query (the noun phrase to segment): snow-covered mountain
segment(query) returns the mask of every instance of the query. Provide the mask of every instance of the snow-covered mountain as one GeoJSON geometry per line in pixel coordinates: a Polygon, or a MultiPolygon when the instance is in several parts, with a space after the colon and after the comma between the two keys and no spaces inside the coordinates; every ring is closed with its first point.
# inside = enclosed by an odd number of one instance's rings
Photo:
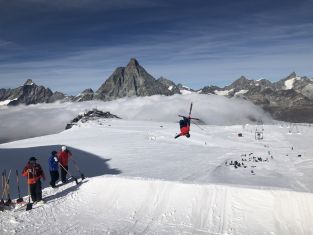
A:
{"type": "Polygon", "coordinates": [[[118,67],[113,73],[100,87],[95,93],[91,88],[85,90],[76,96],[66,96],[59,92],[52,93],[50,89],[38,86],[29,80],[21,87],[14,89],[0,89],[0,106],[7,105],[47,103],[53,102],[57,100],[79,102],[94,100],[100,100],[107,101],[125,97],[140,96],[164,95],[168,96],[176,94],[181,94],[183,95],[195,93],[220,95],[230,98],[240,98],[248,100],[262,107],[265,111],[270,113],[274,119],[292,122],[313,122],[313,109],[311,108],[313,104],[313,79],[297,76],[296,72],[277,82],[272,82],[266,79],[254,80],[250,80],[243,76],[238,79],[231,84],[222,88],[217,86],[206,86],[199,90],[195,90],[180,84],[176,84],[170,80],[162,77],[157,80],[143,68],[135,58],[131,58],[126,67],[118,67]]]}
{"type": "Polygon", "coordinates": [[[313,80],[306,77],[300,77],[295,74],[297,73],[293,73],[281,80],[273,83],[265,79],[257,80],[250,80],[242,76],[230,85],[223,88],[213,87],[214,88],[207,87],[200,92],[204,94],[215,94],[230,97],[240,97],[251,101],[255,104],[262,106],[264,110],[268,111],[275,119],[292,122],[313,122],[313,109],[311,108],[313,104],[313,80]]]}
{"type": "Polygon", "coordinates": [[[17,88],[13,89],[0,89],[0,105],[12,105],[25,104],[27,105],[31,104],[44,103],[52,103],[58,100],[63,100],[65,97],[65,95],[59,92],[55,92],[53,93],[50,89],[43,86],[39,86],[34,83],[31,79],[28,79],[23,85],[17,88]]]}
{"type": "MultiPolygon", "coordinates": [[[[36,156],[47,174],[47,159],[51,151],[60,149],[61,145],[67,145],[81,170],[88,178],[78,185],[72,182],[54,189],[48,186],[49,178],[43,183],[43,195],[46,201],[44,205],[27,212],[23,208],[15,210],[0,212],[0,230],[2,234],[166,234],[275,234],[279,235],[312,234],[313,230],[311,219],[313,215],[313,153],[311,141],[313,137],[310,125],[288,126],[290,125],[262,125],[264,140],[255,140],[256,124],[227,126],[205,125],[200,128],[192,123],[191,130],[191,138],[172,138],[179,129],[178,123],[162,121],[150,121],[107,119],[98,120],[83,123],[61,133],[13,142],[0,145],[0,169],[22,169],[30,156],[36,156]],[[237,137],[240,132],[243,137],[237,137]]],[[[11,196],[17,198],[16,188],[12,177],[11,182],[11,196]]],[[[71,161],[69,171],[76,176],[80,176],[71,161]]],[[[23,196],[28,193],[24,179],[21,183],[23,196]]],[[[150,108],[150,117],[154,114],[150,108]]]]}

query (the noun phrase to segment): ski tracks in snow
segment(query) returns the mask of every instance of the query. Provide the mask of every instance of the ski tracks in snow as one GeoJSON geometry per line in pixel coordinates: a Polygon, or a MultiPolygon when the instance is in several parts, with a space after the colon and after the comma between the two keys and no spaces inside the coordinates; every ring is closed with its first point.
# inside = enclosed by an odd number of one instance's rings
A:
{"type": "Polygon", "coordinates": [[[313,234],[313,227],[311,220],[313,213],[313,194],[269,189],[259,189],[234,187],[225,185],[204,185],[138,178],[128,178],[113,176],[103,176],[90,179],[76,190],[74,182],[55,190],[50,188],[44,189],[44,194],[48,199],[47,204],[29,211],[6,211],[1,214],[1,230],[3,234],[61,234],[209,234],[215,235],[228,234],[285,234],[313,234]]]}

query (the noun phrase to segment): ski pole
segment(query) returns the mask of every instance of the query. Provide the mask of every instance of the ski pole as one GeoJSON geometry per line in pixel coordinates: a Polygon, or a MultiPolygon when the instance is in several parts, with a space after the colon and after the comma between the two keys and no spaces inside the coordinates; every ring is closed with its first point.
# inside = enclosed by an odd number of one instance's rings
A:
{"type": "Polygon", "coordinates": [[[200,130],[205,131],[207,131],[205,129],[200,127],[199,125],[192,121],[193,124],[197,126],[200,130]]]}
{"type": "Polygon", "coordinates": [[[6,188],[7,200],[5,204],[5,205],[9,206],[12,202],[10,195],[10,187],[9,180],[10,182],[11,169],[10,169],[6,183],[6,188]]]}
{"type": "Polygon", "coordinates": [[[74,179],[77,185],[78,185],[78,181],[76,177],[72,176],[66,168],[59,162],[58,161],[59,165],[67,172],[68,175],[69,173],[70,177],[74,179]]]}
{"type": "Polygon", "coordinates": [[[4,175],[4,170],[2,173],[2,195],[0,205],[4,205],[4,196],[5,190],[4,175]]]}
{"type": "Polygon", "coordinates": [[[11,173],[11,168],[8,175],[8,178],[6,178],[6,172],[4,169],[3,176],[4,181],[3,179],[4,184],[2,196],[1,203],[3,205],[10,205],[12,201],[11,201],[10,197],[9,188],[9,180],[11,173]],[[4,202],[4,196],[8,197],[7,198],[7,200],[8,201],[4,202]]]}
{"type": "Polygon", "coordinates": [[[28,176],[27,180],[28,188],[28,202],[26,206],[26,211],[33,209],[32,208],[32,203],[30,201],[30,190],[29,177],[30,179],[29,174],[29,170],[28,172],[28,176]]]}
{"type": "Polygon", "coordinates": [[[21,197],[20,188],[19,181],[18,170],[16,170],[16,176],[17,182],[18,194],[19,198],[15,201],[18,203],[19,203],[23,202],[23,198],[21,197]]]}
{"type": "Polygon", "coordinates": [[[74,166],[79,173],[80,173],[81,177],[82,180],[86,179],[85,178],[84,174],[81,172],[78,165],[74,159],[71,159],[74,165],[74,166]]]}
{"type": "Polygon", "coordinates": [[[3,203],[4,205],[4,200],[6,196],[6,170],[5,168],[3,174],[4,181],[4,185],[3,189],[4,187],[2,198],[3,203]]]}
{"type": "Polygon", "coordinates": [[[1,204],[5,205],[3,204],[6,204],[4,202],[4,198],[6,195],[6,170],[4,170],[2,174],[3,184],[3,188],[2,195],[1,204]]]}

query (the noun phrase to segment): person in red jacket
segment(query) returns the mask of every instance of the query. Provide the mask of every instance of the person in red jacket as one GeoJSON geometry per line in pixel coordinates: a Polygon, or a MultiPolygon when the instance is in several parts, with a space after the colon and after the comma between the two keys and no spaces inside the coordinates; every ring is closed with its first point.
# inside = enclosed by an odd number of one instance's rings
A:
{"type": "Polygon", "coordinates": [[[72,155],[70,151],[68,150],[66,146],[62,146],[61,150],[57,153],[59,164],[61,165],[60,170],[61,168],[61,181],[64,183],[66,183],[67,179],[66,179],[68,168],[68,163],[69,159],[72,155]]]}
{"type": "Polygon", "coordinates": [[[190,136],[190,132],[189,134],[190,128],[190,117],[183,117],[182,121],[181,119],[180,122],[180,131],[181,131],[177,136],[176,134],[175,139],[181,136],[186,136],[188,139],[190,136]]]}
{"type": "Polygon", "coordinates": [[[33,203],[39,202],[42,201],[42,190],[41,183],[40,179],[43,178],[44,181],[45,179],[45,175],[40,164],[36,163],[37,159],[35,157],[31,157],[28,162],[27,164],[24,168],[22,172],[22,175],[28,178],[27,183],[29,184],[30,192],[33,203]]]}

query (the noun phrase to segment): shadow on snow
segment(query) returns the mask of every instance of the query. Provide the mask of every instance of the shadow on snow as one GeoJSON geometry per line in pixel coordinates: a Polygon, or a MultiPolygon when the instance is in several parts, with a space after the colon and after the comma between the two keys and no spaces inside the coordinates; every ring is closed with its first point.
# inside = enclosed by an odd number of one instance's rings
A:
{"type": "MultiPolygon", "coordinates": [[[[15,171],[18,170],[20,181],[21,195],[23,196],[27,195],[28,188],[26,182],[26,177],[22,177],[21,174],[23,169],[27,163],[30,157],[34,156],[38,159],[37,161],[42,167],[45,173],[46,177],[46,181],[42,181],[42,187],[44,188],[49,186],[50,179],[50,175],[48,165],[48,160],[53,150],[57,151],[61,149],[61,145],[52,145],[50,146],[45,146],[26,148],[4,149],[0,149],[0,169],[1,173],[5,168],[8,175],[10,169],[12,170],[10,178],[10,190],[11,198],[17,198],[18,196],[16,179],[16,175],[15,171]]],[[[70,151],[72,152],[73,158],[78,165],[81,172],[84,173],[85,177],[93,177],[107,174],[116,175],[122,172],[118,169],[114,169],[110,167],[108,163],[111,159],[100,158],[99,156],[77,149],[69,147],[70,151]]],[[[74,176],[78,178],[80,177],[80,173],[76,169],[71,160],[69,163],[69,172],[74,176]]],[[[2,194],[2,187],[1,189],[1,196],[2,194]]]]}

